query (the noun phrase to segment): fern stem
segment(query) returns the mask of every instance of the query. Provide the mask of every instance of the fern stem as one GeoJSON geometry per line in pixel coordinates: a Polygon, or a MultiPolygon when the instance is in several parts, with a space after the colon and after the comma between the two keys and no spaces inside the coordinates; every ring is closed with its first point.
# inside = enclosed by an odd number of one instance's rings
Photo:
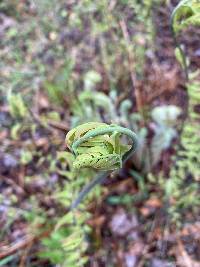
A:
{"type": "Polygon", "coordinates": [[[170,20],[170,26],[174,42],[175,46],[176,47],[178,48],[180,53],[183,64],[183,67],[185,75],[186,81],[190,80],[189,79],[189,74],[186,58],[185,54],[177,38],[177,36],[173,25],[174,23],[174,19],[176,12],[176,11],[179,6],[179,5],[173,10],[170,20]]]}
{"type": "Polygon", "coordinates": [[[111,172],[104,172],[102,173],[96,177],[89,183],[85,186],[83,188],[76,199],[73,201],[70,207],[70,209],[71,211],[77,208],[80,203],[81,203],[84,198],[96,185],[101,184],[103,183],[106,178],[111,172]]]}

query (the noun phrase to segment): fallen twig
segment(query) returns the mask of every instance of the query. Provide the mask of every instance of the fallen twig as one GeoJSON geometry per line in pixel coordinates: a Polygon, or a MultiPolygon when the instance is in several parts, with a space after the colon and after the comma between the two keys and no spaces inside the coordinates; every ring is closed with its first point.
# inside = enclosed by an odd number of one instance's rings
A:
{"type": "Polygon", "coordinates": [[[29,234],[19,241],[7,246],[4,246],[0,248],[0,259],[2,259],[17,252],[19,250],[27,246],[34,241],[35,237],[35,236],[29,234]]]}

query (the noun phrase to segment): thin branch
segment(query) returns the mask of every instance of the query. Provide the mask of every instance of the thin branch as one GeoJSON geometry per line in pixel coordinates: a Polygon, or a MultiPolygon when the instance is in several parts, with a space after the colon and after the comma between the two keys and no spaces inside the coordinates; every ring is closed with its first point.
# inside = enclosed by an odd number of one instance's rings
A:
{"type": "Polygon", "coordinates": [[[142,98],[139,90],[137,86],[137,82],[135,74],[135,69],[134,64],[135,66],[135,61],[133,52],[131,48],[131,42],[127,27],[127,26],[124,20],[121,20],[119,23],[122,30],[123,36],[126,43],[127,50],[128,54],[129,66],[131,78],[133,90],[135,92],[135,96],[137,109],[140,113],[142,110],[142,98]]]}
{"type": "Polygon", "coordinates": [[[65,132],[69,130],[68,124],[67,126],[66,124],[59,122],[57,122],[49,120],[47,123],[48,124],[44,124],[40,118],[40,116],[35,113],[30,109],[29,110],[29,111],[34,121],[40,125],[41,126],[46,128],[50,131],[54,130],[52,129],[57,129],[65,132]]]}
{"type": "Polygon", "coordinates": [[[27,235],[26,237],[18,242],[14,243],[9,246],[4,246],[0,248],[1,252],[0,253],[0,259],[2,259],[17,252],[21,249],[26,247],[31,243],[32,243],[35,238],[33,235],[27,235]]]}

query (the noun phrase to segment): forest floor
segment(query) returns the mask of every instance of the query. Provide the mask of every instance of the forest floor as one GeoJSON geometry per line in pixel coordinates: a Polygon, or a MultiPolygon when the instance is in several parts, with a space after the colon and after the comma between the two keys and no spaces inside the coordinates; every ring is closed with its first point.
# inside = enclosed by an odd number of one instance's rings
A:
{"type": "MultiPolygon", "coordinates": [[[[132,13],[126,1],[110,1],[109,8],[116,21],[112,22],[112,17],[106,16],[99,6],[97,10],[92,3],[83,7],[70,0],[55,4],[55,8],[50,4],[41,5],[39,9],[28,1],[10,1],[6,4],[0,4],[0,60],[1,83],[0,92],[0,144],[0,266],[38,267],[59,266],[37,256],[42,248],[41,239],[49,235],[49,229],[34,236],[35,228],[43,228],[43,222],[34,221],[35,209],[45,214],[48,219],[56,218],[57,214],[64,215],[65,209],[53,198],[54,192],[66,182],[66,177],[59,171],[60,164],[56,157],[57,151],[66,151],[65,136],[75,121],[82,121],[81,115],[71,107],[72,100],[87,86],[96,87],[94,92],[102,92],[108,96],[112,87],[118,90],[117,105],[127,97],[132,103],[132,111],[136,112],[141,106],[145,110],[144,115],[149,113],[152,108],[163,105],[174,105],[183,109],[179,121],[177,137],[169,148],[162,151],[160,158],[148,173],[158,178],[160,171],[167,178],[174,163],[173,159],[180,141],[181,127],[187,117],[188,98],[184,73],[174,55],[174,42],[170,28],[170,15],[178,1],[168,1],[157,4],[152,8],[153,33],[146,33],[139,18],[132,13]],[[128,39],[132,40],[136,33],[135,25],[139,25],[137,31],[139,37],[136,41],[137,45],[144,47],[145,59],[139,57],[144,51],[138,51],[138,66],[132,69],[132,50],[126,47],[128,39]],[[16,106],[7,100],[11,91],[21,94],[25,102],[25,108],[18,98],[14,99],[16,106]],[[139,99],[135,96],[135,87],[140,92],[139,99]],[[57,88],[66,86],[67,81],[67,92],[57,88]],[[92,78],[88,78],[87,73],[93,74],[92,78]],[[145,40],[153,37],[153,42],[145,40]],[[107,17],[102,23],[102,16],[107,17]],[[118,20],[119,30],[115,25],[118,20]],[[29,211],[28,215],[23,211],[29,211]]],[[[87,210],[91,215],[87,222],[92,230],[88,240],[88,247],[86,254],[90,261],[84,266],[101,267],[200,267],[200,210],[185,209],[180,222],[172,221],[168,209],[169,203],[163,199],[163,187],[158,184],[149,182],[147,174],[142,172],[133,159],[129,161],[117,177],[105,180],[101,197],[89,204],[87,210]]],[[[200,30],[191,28],[179,40],[186,46],[192,71],[200,67],[200,30]]],[[[148,143],[154,135],[152,124],[147,116],[142,123],[148,130],[148,143]]]]}

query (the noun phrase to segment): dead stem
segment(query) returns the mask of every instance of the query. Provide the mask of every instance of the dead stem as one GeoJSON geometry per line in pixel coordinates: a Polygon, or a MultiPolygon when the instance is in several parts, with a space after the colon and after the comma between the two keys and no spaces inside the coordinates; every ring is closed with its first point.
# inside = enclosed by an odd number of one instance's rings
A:
{"type": "Polygon", "coordinates": [[[135,63],[133,51],[131,48],[131,42],[127,27],[127,26],[124,20],[121,20],[119,23],[122,30],[123,36],[126,43],[127,50],[129,63],[129,67],[132,84],[133,92],[135,93],[136,105],[137,109],[141,114],[142,108],[142,98],[139,90],[137,86],[137,82],[135,74],[135,66],[134,68],[135,63]]]}

